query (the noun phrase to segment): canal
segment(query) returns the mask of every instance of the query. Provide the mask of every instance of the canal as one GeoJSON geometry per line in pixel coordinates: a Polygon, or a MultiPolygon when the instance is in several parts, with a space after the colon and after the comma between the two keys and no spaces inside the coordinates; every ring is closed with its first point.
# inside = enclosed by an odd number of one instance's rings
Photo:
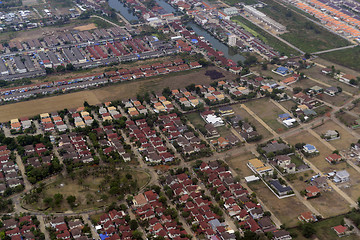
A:
{"type": "Polygon", "coordinates": [[[133,14],[129,8],[127,7],[121,2],[117,0],[108,0],[108,2],[109,6],[119,12],[124,18],[130,22],[138,21],[139,20],[137,16],[133,14]]]}
{"type": "Polygon", "coordinates": [[[175,9],[169,4],[163,0],[155,0],[158,5],[163,8],[166,12],[167,13],[172,13],[176,12],[176,9],[175,9]]]}
{"type": "Polygon", "coordinates": [[[186,25],[190,27],[191,27],[197,35],[202,36],[209,42],[214,49],[218,50],[223,52],[225,57],[232,60],[236,63],[239,61],[244,61],[245,59],[242,55],[238,54],[230,54],[229,47],[217,39],[201,27],[198,25],[192,22],[191,22],[186,25]]]}

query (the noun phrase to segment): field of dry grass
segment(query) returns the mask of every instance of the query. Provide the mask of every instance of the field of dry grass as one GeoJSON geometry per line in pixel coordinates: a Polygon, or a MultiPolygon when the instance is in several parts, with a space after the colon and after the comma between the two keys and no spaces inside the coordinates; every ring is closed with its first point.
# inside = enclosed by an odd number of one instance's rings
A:
{"type": "MultiPolygon", "coordinates": [[[[75,108],[83,105],[83,102],[86,101],[90,104],[96,104],[109,101],[128,99],[134,97],[139,93],[152,92],[152,91],[160,93],[165,87],[169,87],[171,89],[184,87],[193,83],[200,84],[208,84],[212,81],[205,73],[207,69],[202,69],[195,71],[188,71],[179,73],[172,75],[166,75],[154,78],[145,79],[117,84],[92,90],[88,90],[56,96],[22,102],[0,106],[0,112],[2,113],[0,117],[0,122],[6,122],[13,118],[30,117],[45,112],[57,111],[66,108],[75,108]]],[[[235,75],[223,71],[226,79],[235,78],[235,75]]]]}

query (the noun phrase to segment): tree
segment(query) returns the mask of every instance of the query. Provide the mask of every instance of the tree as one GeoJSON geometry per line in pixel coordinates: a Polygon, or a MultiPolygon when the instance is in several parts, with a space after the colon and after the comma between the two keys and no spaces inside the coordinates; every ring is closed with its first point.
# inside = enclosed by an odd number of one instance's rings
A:
{"type": "Polygon", "coordinates": [[[305,53],[304,56],[307,60],[308,59],[311,57],[310,53],[305,53]]]}
{"type": "Polygon", "coordinates": [[[142,235],[141,231],[137,230],[136,230],[132,232],[132,236],[133,238],[138,240],[142,239],[142,235]]]}
{"type": "Polygon", "coordinates": [[[43,200],[44,202],[48,207],[53,201],[53,198],[51,197],[47,197],[43,200]]]}
{"type": "Polygon", "coordinates": [[[131,230],[135,231],[138,227],[138,224],[136,220],[132,219],[132,221],[131,219],[129,223],[131,230]]]}
{"type": "Polygon", "coordinates": [[[53,195],[55,196],[53,197],[55,201],[56,206],[57,205],[61,205],[60,204],[63,200],[63,195],[59,193],[53,195]]]}
{"type": "Polygon", "coordinates": [[[66,199],[68,203],[71,207],[74,207],[74,204],[76,200],[76,197],[72,195],[71,195],[66,198],[66,199]]]}
{"type": "Polygon", "coordinates": [[[313,225],[312,223],[303,223],[301,227],[303,236],[307,238],[309,238],[313,236],[316,232],[316,230],[313,225]]]}

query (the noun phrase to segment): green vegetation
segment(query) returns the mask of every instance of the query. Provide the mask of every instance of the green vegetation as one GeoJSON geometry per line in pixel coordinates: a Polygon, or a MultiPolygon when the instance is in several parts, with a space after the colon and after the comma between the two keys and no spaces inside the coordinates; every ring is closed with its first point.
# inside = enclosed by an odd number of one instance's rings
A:
{"type": "Polygon", "coordinates": [[[101,19],[95,17],[91,19],[94,24],[99,28],[109,28],[113,26],[113,25],[101,19]]]}
{"type": "Polygon", "coordinates": [[[355,70],[360,71],[360,63],[359,65],[360,59],[360,46],[357,46],[357,47],[326,53],[320,55],[322,59],[323,58],[334,63],[345,66],[355,70]]]}
{"type": "Polygon", "coordinates": [[[259,27],[252,23],[248,20],[241,16],[235,16],[231,18],[231,19],[240,25],[247,31],[251,33],[255,36],[281,53],[281,54],[289,56],[292,55],[298,55],[299,53],[294,49],[285,44],[274,37],[259,27]]]}
{"type": "Polygon", "coordinates": [[[288,33],[281,34],[281,37],[293,44],[301,49],[306,52],[314,52],[349,45],[348,41],[336,35],[321,27],[288,8],[281,5],[273,1],[265,0],[266,5],[268,6],[260,10],[276,21],[286,26],[288,33]]]}
{"type": "Polygon", "coordinates": [[[62,1],[54,0],[50,0],[49,2],[55,7],[57,7],[68,8],[73,6],[73,2],[70,0],[60,0],[62,1]]]}

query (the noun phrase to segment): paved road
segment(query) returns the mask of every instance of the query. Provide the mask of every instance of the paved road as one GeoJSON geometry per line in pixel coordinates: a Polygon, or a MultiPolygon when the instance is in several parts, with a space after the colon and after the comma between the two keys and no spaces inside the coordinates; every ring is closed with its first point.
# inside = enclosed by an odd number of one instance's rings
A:
{"type": "Polygon", "coordinates": [[[359,45],[357,45],[353,44],[355,45],[351,45],[337,48],[330,49],[322,51],[314,52],[310,54],[316,54],[314,55],[321,54],[331,52],[341,50],[352,48],[353,48],[359,45]]]}
{"type": "Polygon", "coordinates": [[[257,116],[258,115],[253,112],[253,111],[243,104],[241,104],[241,107],[245,110],[253,117],[262,125],[272,134],[275,136],[273,137],[277,137],[280,135],[277,133],[264,122],[261,118],[257,116]]]}

